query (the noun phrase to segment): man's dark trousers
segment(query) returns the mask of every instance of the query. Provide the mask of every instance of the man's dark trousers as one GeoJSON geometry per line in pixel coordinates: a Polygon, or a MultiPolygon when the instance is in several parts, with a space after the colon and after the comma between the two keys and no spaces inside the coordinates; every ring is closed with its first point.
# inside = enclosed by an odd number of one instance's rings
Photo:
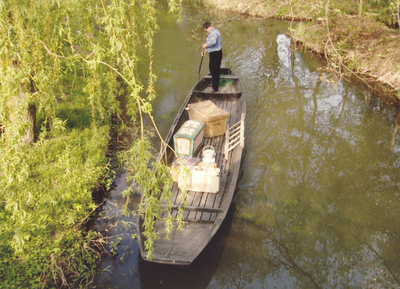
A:
{"type": "Polygon", "coordinates": [[[212,78],[212,86],[214,91],[218,91],[220,75],[220,69],[222,58],[222,48],[221,50],[209,53],[210,60],[209,63],[209,68],[212,78]]]}

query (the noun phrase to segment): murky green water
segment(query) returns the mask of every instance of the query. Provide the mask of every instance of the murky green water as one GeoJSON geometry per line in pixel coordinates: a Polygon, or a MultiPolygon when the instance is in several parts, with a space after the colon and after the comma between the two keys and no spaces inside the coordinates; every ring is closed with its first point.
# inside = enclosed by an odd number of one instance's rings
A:
{"type": "MultiPolygon", "coordinates": [[[[97,227],[114,240],[121,238],[117,256],[105,257],[101,269],[108,269],[99,275],[95,283],[98,288],[400,288],[400,201],[399,188],[400,145],[394,108],[384,104],[377,98],[349,83],[333,81],[318,69],[324,65],[321,61],[296,51],[285,60],[279,58],[285,51],[278,50],[277,36],[287,31],[287,24],[275,21],[263,21],[251,19],[241,19],[219,25],[223,38],[225,64],[236,72],[243,80],[247,96],[246,151],[242,166],[243,173],[230,214],[221,231],[195,263],[187,268],[151,264],[140,260],[137,243],[129,238],[135,229],[125,228],[117,220],[131,221],[135,219],[116,217],[106,221],[100,218],[97,227]]],[[[197,80],[200,61],[200,46],[205,35],[193,31],[201,26],[204,19],[198,11],[185,9],[182,24],[177,24],[171,16],[163,17],[160,23],[161,29],[157,37],[155,68],[159,76],[158,91],[160,97],[155,104],[155,114],[161,133],[165,135],[184,99],[197,80]]],[[[125,182],[122,176],[105,207],[105,216],[115,213],[114,205],[123,202],[119,192],[124,189],[125,182]]],[[[208,72],[208,56],[202,65],[202,75],[208,72]]],[[[131,199],[133,209],[139,197],[131,199]]]]}

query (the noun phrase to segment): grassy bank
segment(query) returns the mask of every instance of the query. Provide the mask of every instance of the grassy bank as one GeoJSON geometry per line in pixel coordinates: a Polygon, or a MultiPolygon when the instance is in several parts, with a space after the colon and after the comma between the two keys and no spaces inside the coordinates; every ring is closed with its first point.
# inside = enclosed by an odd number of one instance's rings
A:
{"type": "Polygon", "coordinates": [[[292,21],[291,28],[288,33],[294,40],[297,49],[302,49],[309,52],[319,54],[328,60],[328,69],[333,71],[341,77],[354,77],[366,84],[369,89],[391,97],[393,102],[400,101],[400,35],[396,14],[396,7],[392,5],[394,1],[387,1],[385,5],[377,6],[376,1],[365,1],[361,9],[357,2],[343,1],[310,1],[296,0],[283,2],[279,1],[261,1],[251,0],[247,1],[241,0],[236,1],[222,0],[216,1],[204,0],[207,6],[236,12],[257,17],[282,19],[292,21]]]}
{"type": "Polygon", "coordinates": [[[0,148],[0,153],[3,157],[1,169],[4,174],[0,174],[0,184],[3,190],[1,195],[3,200],[0,204],[1,233],[0,246],[0,288],[39,288],[55,286],[56,282],[60,286],[66,286],[67,279],[85,282],[91,279],[99,257],[94,249],[96,240],[99,236],[94,232],[87,232],[85,226],[89,213],[97,207],[92,198],[92,191],[101,185],[100,180],[106,175],[108,167],[106,153],[108,146],[109,125],[105,125],[95,130],[83,127],[65,128],[56,136],[41,135],[38,142],[33,145],[20,146],[16,145],[12,147],[4,145],[0,148]],[[16,164],[15,158],[21,158],[16,164]]]}

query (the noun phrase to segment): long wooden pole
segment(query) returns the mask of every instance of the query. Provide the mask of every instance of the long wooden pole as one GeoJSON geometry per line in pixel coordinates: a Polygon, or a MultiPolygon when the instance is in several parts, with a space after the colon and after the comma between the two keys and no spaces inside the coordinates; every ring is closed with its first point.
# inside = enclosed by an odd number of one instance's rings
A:
{"type": "Polygon", "coordinates": [[[204,56],[203,57],[202,55],[201,60],[198,73],[199,79],[200,77],[200,73],[203,60],[204,56]]]}

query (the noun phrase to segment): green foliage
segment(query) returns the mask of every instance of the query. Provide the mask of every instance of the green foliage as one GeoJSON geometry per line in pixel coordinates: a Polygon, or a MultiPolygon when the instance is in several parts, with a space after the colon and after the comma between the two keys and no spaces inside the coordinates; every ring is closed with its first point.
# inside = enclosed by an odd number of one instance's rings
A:
{"type": "Polygon", "coordinates": [[[331,1],[331,9],[337,13],[341,14],[350,15],[357,15],[358,11],[358,4],[357,6],[358,1],[331,1]]]}
{"type": "MultiPolygon", "coordinates": [[[[108,181],[109,163],[107,156],[112,116],[121,116],[121,99],[127,110],[123,112],[133,121],[140,120],[144,132],[142,113],[152,112],[151,101],[155,98],[154,83],[156,78],[152,71],[152,58],[153,36],[157,30],[156,15],[156,1],[131,1],[127,0],[107,1],[84,0],[46,1],[17,1],[5,0],[0,2],[0,158],[0,246],[0,287],[13,287],[32,288],[62,286],[78,287],[92,279],[99,256],[93,248],[98,245],[99,234],[84,231],[84,224],[96,207],[92,199],[92,192],[108,181]],[[147,79],[137,74],[140,62],[149,66],[147,79]],[[36,142],[25,141],[27,134],[32,127],[36,130],[36,142]],[[141,50],[147,51],[146,57],[139,57],[141,50]],[[30,107],[35,107],[34,115],[27,112],[30,107]]],[[[145,179],[151,172],[136,158],[138,183],[156,179],[145,179]]],[[[140,152],[144,158],[149,158],[149,143],[140,137],[140,152]]],[[[155,182],[149,188],[143,187],[150,196],[155,192],[157,197],[159,183],[155,182]]],[[[167,173],[166,168],[156,165],[155,174],[164,179],[167,173]]],[[[157,214],[158,210],[156,206],[146,208],[146,216],[157,214]]],[[[177,1],[169,0],[171,10],[179,10],[180,5],[177,1]]]]}
{"type": "Polygon", "coordinates": [[[98,182],[104,175],[107,168],[107,160],[104,153],[108,145],[108,127],[104,126],[95,131],[89,129],[79,130],[73,130],[69,136],[51,139],[41,139],[32,146],[24,146],[19,153],[21,158],[19,162],[15,161],[15,154],[8,153],[7,147],[3,145],[0,151],[3,158],[2,171],[7,173],[0,176],[0,185],[3,189],[0,193],[0,198],[5,201],[0,211],[2,223],[0,230],[1,235],[0,244],[1,259],[3,271],[0,275],[1,280],[11,279],[23,282],[27,276],[21,276],[22,272],[29,272],[34,276],[41,276],[49,279],[51,270],[43,271],[42,264],[48,269],[52,266],[51,262],[62,263],[63,256],[70,258],[70,254],[63,255],[62,252],[78,246],[80,252],[75,252],[76,262],[88,262],[88,260],[77,258],[76,253],[88,257],[93,254],[87,245],[88,254],[80,251],[82,242],[91,243],[76,229],[80,229],[78,225],[95,206],[92,202],[92,192],[98,182]],[[15,270],[16,277],[9,272],[20,266],[25,270],[15,270]]]}
{"type": "Polygon", "coordinates": [[[348,53],[350,54],[347,57],[347,66],[350,70],[355,71],[359,71],[359,59],[356,54],[352,53],[348,53]]]}
{"type": "Polygon", "coordinates": [[[400,2],[399,0],[392,1],[394,0],[390,1],[383,1],[377,2],[380,4],[376,4],[376,6],[378,13],[378,17],[379,21],[380,21],[389,27],[393,28],[397,26],[399,26],[399,15],[398,17],[400,2]]]}
{"type": "Polygon", "coordinates": [[[68,130],[76,127],[83,128],[90,128],[91,124],[91,112],[90,107],[83,105],[80,107],[74,104],[65,103],[61,103],[58,107],[56,111],[56,117],[60,119],[61,121],[65,121],[65,126],[68,130]]]}
{"type": "Polygon", "coordinates": [[[279,17],[283,17],[287,15],[290,15],[290,7],[286,6],[281,7],[276,13],[276,16],[279,17]]]}
{"type": "Polygon", "coordinates": [[[348,15],[359,15],[360,9],[360,3],[362,4],[361,8],[361,12],[376,15],[381,22],[390,27],[393,28],[397,25],[398,27],[399,0],[391,0],[379,1],[371,0],[355,1],[341,0],[331,1],[323,0],[325,1],[315,0],[310,1],[298,0],[286,1],[288,2],[276,1],[264,1],[264,6],[268,9],[275,12],[276,17],[290,18],[294,16],[301,19],[315,19],[326,16],[326,8],[329,7],[329,11],[328,15],[332,16],[332,13],[336,14],[336,17],[342,17],[348,15]]]}
{"type": "Polygon", "coordinates": [[[118,251],[117,247],[121,242],[122,238],[120,237],[118,237],[116,242],[111,242],[110,246],[111,248],[111,252],[113,256],[116,256],[117,254],[117,249],[118,251]]]}
{"type": "Polygon", "coordinates": [[[299,17],[306,19],[310,19],[315,17],[319,17],[322,15],[324,7],[324,3],[317,0],[311,1],[291,1],[282,3],[278,1],[273,2],[278,2],[273,5],[267,1],[265,2],[265,6],[272,5],[277,10],[275,14],[276,17],[291,18],[292,16],[299,17]]]}
{"type": "MultiPolygon", "coordinates": [[[[144,138],[138,138],[130,149],[121,153],[120,156],[126,167],[131,173],[127,181],[131,183],[131,187],[125,192],[125,196],[129,196],[131,191],[136,190],[142,194],[142,202],[139,209],[139,213],[144,217],[144,235],[147,239],[145,243],[146,249],[149,250],[149,256],[151,259],[151,255],[154,250],[154,241],[159,238],[155,229],[155,224],[162,211],[161,206],[161,200],[165,201],[168,205],[173,205],[170,198],[172,194],[171,188],[172,184],[172,179],[170,175],[170,168],[166,166],[159,160],[154,159],[155,154],[151,149],[151,145],[148,139],[144,138]]],[[[171,231],[173,224],[170,218],[167,218],[167,231],[171,231]]]]}

